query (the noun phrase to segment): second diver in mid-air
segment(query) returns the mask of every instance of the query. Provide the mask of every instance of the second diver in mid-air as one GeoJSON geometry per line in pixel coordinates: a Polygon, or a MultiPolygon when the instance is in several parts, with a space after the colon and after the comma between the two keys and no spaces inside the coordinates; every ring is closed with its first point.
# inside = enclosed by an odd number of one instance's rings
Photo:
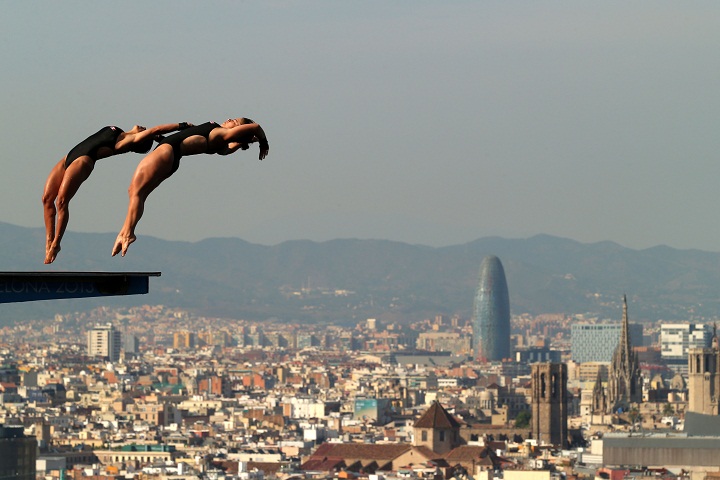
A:
{"type": "Polygon", "coordinates": [[[124,224],[115,241],[112,251],[113,257],[119,253],[124,257],[130,244],[136,240],[135,229],[143,213],[145,202],[151,192],[178,170],[181,157],[200,154],[211,154],[228,155],[240,149],[245,150],[249,148],[249,144],[256,142],[259,144],[259,159],[263,160],[269,153],[269,145],[265,133],[260,125],[247,118],[229,119],[220,125],[214,122],[209,122],[188,128],[159,140],[158,146],[141,160],[134,173],[128,190],[129,198],[128,212],[124,224]]]}

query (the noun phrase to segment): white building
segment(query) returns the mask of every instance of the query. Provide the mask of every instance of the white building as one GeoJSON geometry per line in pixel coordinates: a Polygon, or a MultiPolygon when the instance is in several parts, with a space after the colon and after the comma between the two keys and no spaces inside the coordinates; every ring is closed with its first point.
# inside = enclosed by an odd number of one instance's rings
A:
{"type": "Polygon", "coordinates": [[[324,402],[311,398],[300,398],[292,397],[290,398],[284,398],[281,404],[283,408],[283,415],[292,418],[300,418],[304,419],[317,418],[321,418],[325,417],[325,406],[324,402]]]}
{"type": "Polygon", "coordinates": [[[94,357],[102,357],[112,362],[116,362],[120,359],[122,343],[122,335],[120,331],[115,329],[112,324],[109,323],[103,326],[99,325],[87,333],[87,351],[89,356],[94,357]]]}
{"type": "Polygon", "coordinates": [[[709,347],[712,336],[712,327],[707,324],[674,323],[672,324],[661,324],[661,334],[660,338],[661,346],[661,357],[670,368],[679,373],[687,373],[688,369],[688,350],[692,348],[702,348],[709,347]]]}

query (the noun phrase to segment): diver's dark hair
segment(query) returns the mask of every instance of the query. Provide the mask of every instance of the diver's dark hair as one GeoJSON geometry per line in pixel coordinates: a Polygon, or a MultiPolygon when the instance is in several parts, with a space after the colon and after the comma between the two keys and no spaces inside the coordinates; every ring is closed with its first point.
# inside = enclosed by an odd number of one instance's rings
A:
{"type": "Polygon", "coordinates": [[[154,137],[150,136],[141,142],[133,144],[130,150],[133,152],[143,154],[149,152],[152,146],[153,142],[153,138],[154,137]]]}

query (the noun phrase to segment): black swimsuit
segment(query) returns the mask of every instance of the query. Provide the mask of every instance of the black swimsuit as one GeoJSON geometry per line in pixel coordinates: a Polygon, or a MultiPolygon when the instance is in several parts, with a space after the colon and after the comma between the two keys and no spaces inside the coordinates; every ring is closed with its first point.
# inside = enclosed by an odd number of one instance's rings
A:
{"type": "Polygon", "coordinates": [[[65,161],[66,168],[76,159],[82,156],[89,156],[93,161],[97,161],[97,156],[99,149],[105,147],[114,150],[115,145],[120,134],[124,131],[116,126],[108,126],[103,128],[78,144],[67,154],[65,161]]]}
{"type": "MultiPolygon", "coordinates": [[[[173,150],[173,164],[171,174],[175,172],[179,167],[179,162],[182,155],[181,146],[183,141],[189,137],[197,135],[205,137],[209,143],[209,135],[212,130],[220,126],[214,122],[207,122],[200,125],[187,128],[179,132],[166,137],[158,142],[158,146],[163,144],[167,144],[171,146],[173,150]]],[[[208,144],[208,151],[205,153],[214,153],[210,149],[208,144]]]]}

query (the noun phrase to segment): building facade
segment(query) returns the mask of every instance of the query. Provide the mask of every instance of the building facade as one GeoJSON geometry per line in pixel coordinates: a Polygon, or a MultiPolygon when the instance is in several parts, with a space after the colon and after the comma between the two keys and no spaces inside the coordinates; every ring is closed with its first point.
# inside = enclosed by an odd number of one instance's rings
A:
{"type": "Polygon", "coordinates": [[[684,374],[688,372],[688,353],[690,349],[709,348],[712,335],[712,327],[707,324],[677,323],[661,325],[661,357],[665,364],[675,372],[684,374]]]}
{"type": "MultiPolygon", "coordinates": [[[[571,359],[577,363],[596,362],[605,362],[610,363],[622,333],[622,323],[608,323],[598,324],[583,323],[571,325],[571,359]]],[[[630,324],[628,328],[630,339],[633,345],[641,345],[643,336],[643,326],[639,324],[630,324]]]]}
{"type": "Polygon", "coordinates": [[[515,362],[520,364],[543,363],[552,362],[557,363],[561,362],[562,356],[562,351],[558,350],[552,350],[547,347],[531,347],[527,348],[517,349],[515,352],[515,362]]]}
{"type": "Polygon", "coordinates": [[[489,256],[484,258],[481,264],[479,276],[479,284],[474,303],[473,317],[474,357],[482,361],[499,361],[511,357],[510,344],[510,309],[508,288],[503,267],[498,257],[494,256],[489,256]]]}
{"type": "Polygon", "coordinates": [[[471,339],[466,335],[454,332],[421,332],[416,342],[416,346],[419,350],[423,350],[433,352],[450,352],[457,355],[461,355],[469,353],[471,348],[471,339]]]}

